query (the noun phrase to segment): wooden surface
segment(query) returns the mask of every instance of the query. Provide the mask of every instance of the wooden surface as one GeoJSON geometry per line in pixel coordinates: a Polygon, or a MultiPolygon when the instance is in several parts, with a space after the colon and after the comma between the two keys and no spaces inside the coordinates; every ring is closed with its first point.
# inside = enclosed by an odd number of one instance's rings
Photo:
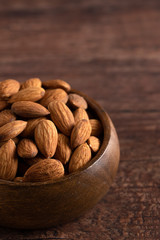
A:
{"type": "Polygon", "coordinates": [[[74,222],[55,228],[44,230],[22,231],[0,228],[0,239],[85,239],[106,240],[135,239],[160,240],[160,234],[160,56],[160,0],[154,0],[128,0],[94,0],[70,1],[30,0],[26,1],[20,0],[2,0],[0,6],[0,79],[13,78],[21,80],[36,76],[43,80],[53,78],[61,78],[68,81],[74,88],[84,92],[99,102],[110,115],[118,131],[121,147],[121,161],[116,180],[105,197],[86,215],[74,222]]]}

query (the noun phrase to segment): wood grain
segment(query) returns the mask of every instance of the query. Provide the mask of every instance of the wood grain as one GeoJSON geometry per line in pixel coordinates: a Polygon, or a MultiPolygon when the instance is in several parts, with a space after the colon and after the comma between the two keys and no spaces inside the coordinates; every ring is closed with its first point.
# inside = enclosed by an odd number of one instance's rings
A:
{"type": "Polygon", "coordinates": [[[0,228],[0,239],[87,239],[118,240],[135,239],[160,240],[160,191],[159,187],[160,179],[159,169],[160,165],[159,149],[160,145],[160,67],[159,55],[160,51],[160,0],[149,1],[127,0],[94,0],[70,1],[30,0],[26,1],[22,0],[1,0],[0,14],[0,80],[7,78],[15,78],[19,80],[25,80],[31,77],[40,77],[43,81],[55,77],[67,80],[75,89],[79,89],[99,102],[111,116],[116,126],[119,135],[121,147],[121,162],[117,178],[111,189],[99,204],[90,212],[78,220],[66,225],[42,231],[19,231],[0,228]]]}

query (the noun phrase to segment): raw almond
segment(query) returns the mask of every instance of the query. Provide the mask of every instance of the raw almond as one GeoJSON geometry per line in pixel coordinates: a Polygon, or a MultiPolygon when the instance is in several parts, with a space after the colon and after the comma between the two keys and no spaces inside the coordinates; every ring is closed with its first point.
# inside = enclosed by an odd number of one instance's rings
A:
{"type": "Polygon", "coordinates": [[[71,133],[71,145],[72,149],[73,149],[82,144],[90,137],[91,131],[91,126],[89,121],[85,119],[83,119],[79,121],[74,127],[71,133]]]}
{"type": "Polygon", "coordinates": [[[31,158],[35,157],[38,153],[38,150],[35,144],[31,139],[24,138],[20,141],[19,142],[17,148],[17,152],[20,157],[25,158],[31,158]]]}
{"type": "Polygon", "coordinates": [[[0,112],[0,127],[6,124],[7,123],[11,122],[16,120],[16,116],[10,111],[12,110],[7,109],[5,110],[4,110],[0,112]]]}
{"type": "Polygon", "coordinates": [[[48,104],[53,101],[56,100],[56,101],[60,101],[66,103],[67,103],[68,99],[68,94],[62,89],[58,88],[56,89],[52,89],[46,90],[44,97],[40,100],[40,104],[46,107],[48,107],[48,104]]]}
{"type": "Polygon", "coordinates": [[[22,82],[21,89],[22,89],[30,87],[41,87],[42,85],[42,83],[40,79],[38,78],[31,78],[27,80],[23,83],[22,82]]]}
{"type": "Polygon", "coordinates": [[[31,119],[27,121],[27,125],[23,132],[21,133],[21,137],[32,137],[30,138],[34,137],[34,132],[35,128],[38,124],[39,122],[46,119],[45,117],[43,117],[39,118],[31,119]]]}
{"type": "Polygon", "coordinates": [[[15,94],[19,91],[20,87],[20,83],[17,81],[13,79],[9,79],[5,80],[1,82],[0,83],[0,95],[2,98],[7,97],[9,97],[15,94]]]}
{"type": "Polygon", "coordinates": [[[60,161],[53,159],[46,159],[44,160],[39,162],[31,166],[26,172],[24,176],[24,181],[27,182],[43,182],[51,180],[55,180],[60,178],[64,176],[64,169],[63,165],[60,161]]]}
{"type": "Polygon", "coordinates": [[[52,120],[60,131],[64,134],[68,136],[70,136],[70,134],[75,123],[73,114],[72,113],[70,109],[62,102],[52,101],[54,102],[49,103],[48,107],[51,114],[51,118],[52,120]]]}
{"type": "Polygon", "coordinates": [[[8,102],[4,100],[0,100],[0,111],[1,111],[6,108],[8,107],[8,102]]]}
{"type": "Polygon", "coordinates": [[[13,112],[19,116],[27,118],[29,118],[42,117],[47,115],[51,113],[46,108],[39,104],[34,102],[28,101],[19,101],[14,103],[13,102],[11,109],[13,112]]]}
{"type": "Polygon", "coordinates": [[[38,87],[27,87],[29,88],[25,88],[21,90],[12,96],[11,97],[8,102],[11,103],[13,103],[19,101],[30,101],[35,102],[39,100],[44,96],[45,92],[46,91],[42,88],[38,87]]]}
{"type": "Polygon", "coordinates": [[[0,149],[0,178],[6,180],[13,180],[15,177],[17,172],[18,164],[18,159],[16,155],[16,146],[13,140],[11,139],[5,143],[0,149]]]}
{"type": "Polygon", "coordinates": [[[81,96],[77,94],[69,94],[69,98],[68,102],[71,107],[76,108],[80,108],[87,109],[88,105],[85,99],[81,96]]]}
{"type": "MultiPolygon", "coordinates": [[[[12,139],[16,145],[19,141],[19,138],[17,137],[16,137],[12,139]]],[[[6,141],[1,141],[0,143],[0,147],[5,144],[8,140],[6,141]]]]}
{"type": "Polygon", "coordinates": [[[71,151],[69,138],[63,134],[58,134],[58,142],[55,155],[54,157],[59,160],[64,164],[65,164],[69,161],[72,151],[71,151]]]}
{"type": "Polygon", "coordinates": [[[57,130],[53,122],[49,120],[42,120],[44,121],[40,121],[38,125],[36,126],[34,136],[35,136],[35,140],[38,147],[38,148],[43,155],[47,158],[51,158],[54,154],[56,150],[58,139],[58,135],[57,130]]]}
{"type": "Polygon", "coordinates": [[[14,177],[14,182],[23,182],[23,177],[16,177],[15,179],[14,177]]]}
{"type": "Polygon", "coordinates": [[[51,89],[57,88],[61,88],[68,92],[71,90],[71,86],[66,82],[62,80],[58,79],[54,79],[56,80],[49,80],[42,82],[42,85],[46,88],[53,88],[51,89]]]}
{"type": "Polygon", "coordinates": [[[77,123],[81,120],[84,119],[89,120],[89,118],[87,112],[86,113],[85,109],[81,108],[77,108],[79,109],[76,109],[73,113],[75,119],[75,123],[77,123]]]}
{"type": "Polygon", "coordinates": [[[20,134],[25,128],[27,124],[27,122],[21,120],[17,120],[6,124],[1,127],[0,128],[0,141],[4,141],[8,140],[12,138],[14,138],[20,134]]]}
{"type": "Polygon", "coordinates": [[[71,157],[69,164],[69,171],[70,173],[76,171],[82,167],[89,161],[90,161],[91,157],[91,150],[87,143],[85,143],[76,148],[71,157]]]}
{"type": "Polygon", "coordinates": [[[100,136],[102,132],[102,127],[101,122],[97,119],[90,119],[90,122],[92,130],[91,135],[96,136],[100,136]]]}
{"type": "Polygon", "coordinates": [[[93,152],[97,152],[99,150],[100,146],[100,142],[99,138],[98,138],[94,136],[90,136],[90,137],[87,142],[93,152]]]}

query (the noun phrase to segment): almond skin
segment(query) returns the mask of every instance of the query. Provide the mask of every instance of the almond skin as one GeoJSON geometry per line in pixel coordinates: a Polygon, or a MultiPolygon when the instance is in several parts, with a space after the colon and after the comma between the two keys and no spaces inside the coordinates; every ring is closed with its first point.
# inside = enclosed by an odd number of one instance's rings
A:
{"type": "MultiPolygon", "coordinates": [[[[11,140],[13,140],[16,145],[19,141],[18,137],[16,137],[11,140]]],[[[0,147],[5,144],[8,140],[6,141],[1,141],[0,143],[0,147]]]]}
{"type": "Polygon", "coordinates": [[[34,137],[34,132],[35,128],[38,124],[39,122],[46,119],[45,117],[43,117],[39,118],[31,119],[27,121],[27,125],[23,132],[21,133],[21,137],[30,137],[30,138],[34,137]]]}
{"type": "Polygon", "coordinates": [[[24,89],[23,89],[18,92],[12,96],[11,97],[8,102],[11,103],[13,103],[19,101],[30,101],[35,102],[39,100],[44,96],[45,92],[46,91],[42,88],[38,87],[29,87],[24,89]]]}
{"type": "Polygon", "coordinates": [[[36,126],[34,134],[35,138],[36,144],[41,153],[47,158],[51,158],[54,154],[56,150],[58,139],[58,135],[57,130],[53,122],[49,120],[42,120],[44,121],[40,121],[38,125],[36,126]]]}
{"type": "Polygon", "coordinates": [[[68,107],[62,102],[52,101],[54,102],[49,103],[48,108],[51,114],[51,118],[52,120],[60,131],[64,134],[68,136],[70,136],[71,131],[75,124],[74,117],[72,113],[68,107]]]}
{"type": "Polygon", "coordinates": [[[79,95],[77,94],[69,94],[69,98],[68,102],[71,107],[76,108],[80,108],[87,109],[88,105],[85,99],[79,95]]]}
{"type": "Polygon", "coordinates": [[[13,181],[16,182],[23,182],[23,177],[16,177],[16,179],[15,177],[13,181]]]}
{"type": "Polygon", "coordinates": [[[91,150],[87,143],[85,143],[76,148],[71,157],[69,164],[69,171],[70,173],[76,171],[82,167],[89,161],[90,161],[91,157],[91,150]]]}
{"type": "Polygon", "coordinates": [[[65,165],[69,160],[72,152],[70,146],[70,141],[68,137],[63,134],[58,134],[58,142],[55,155],[54,157],[59,160],[65,165]]]}
{"type": "Polygon", "coordinates": [[[6,108],[8,107],[8,102],[4,100],[0,100],[0,111],[1,111],[6,108]]]}
{"type": "Polygon", "coordinates": [[[98,138],[94,136],[90,136],[90,137],[87,142],[93,152],[97,152],[99,150],[100,146],[100,142],[99,138],[98,138]]]}
{"type": "Polygon", "coordinates": [[[97,119],[90,119],[91,129],[92,127],[91,135],[94,136],[100,136],[102,132],[102,127],[101,122],[97,119]]]}
{"type": "Polygon", "coordinates": [[[85,119],[83,119],[79,121],[74,127],[71,134],[71,145],[72,149],[73,149],[82,144],[85,143],[86,140],[90,137],[91,131],[91,126],[89,121],[85,119]]]}
{"type": "Polygon", "coordinates": [[[9,97],[15,94],[19,91],[20,87],[20,83],[17,81],[13,79],[9,79],[5,80],[1,82],[0,83],[0,95],[2,98],[7,97],[9,97]]]}
{"type": "Polygon", "coordinates": [[[4,141],[8,140],[12,138],[14,138],[20,134],[25,128],[27,124],[27,122],[19,120],[17,120],[6,124],[1,127],[0,128],[0,141],[4,141]]]}
{"type": "Polygon", "coordinates": [[[16,146],[13,140],[11,139],[5,143],[0,149],[0,178],[6,180],[13,180],[15,177],[17,172],[18,164],[18,159],[16,155],[16,146]]]}
{"type": "Polygon", "coordinates": [[[58,88],[56,89],[52,89],[46,90],[44,97],[40,100],[40,104],[46,107],[48,107],[48,104],[53,101],[56,100],[56,101],[60,101],[66,103],[67,103],[68,99],[68,94],[62,89],[58,88]]]}
{"type": "Polygon", "coordinates": [[[31,78],[27,80],[23,83],[22,82],[21,89],[22,89],[30,87],[41,87],[42,85],[42,83],[40,79],[38,78],[31,78]]]}
{"type": "Polygon", "coordinates": [[[13,103],[11,108],[12,112],[13,112],[19,116],[26,118],[30,118],[41,117],[51,114],[50,113],[46,108],[39,104],[34,102],[28,101],[21,101],[13,103]]]}
{"type": "Polygon", "coordinates": [[[6,124],[7,123],[11,122],[16,120],[16,116],[10,111],[12,110],[7,109],[5,110],[4,110],[0,112],[0,127],[6,124]]]}
{"type": "Polygon", "coordinates": [[[43,182],[51,180],[55,180],[60,178],[64,176],[64,169],[63,165],[60,161],[53,159],[46,159],[44,160],[39,162],[31,166],[26,172],[24,176],[24,182],[43,182]]]}
{"type": "Polygon", "coordinates": [[[54,89],[57,88],[61,88],[68,92],[71,90],[71,86],[66,82],[62,80],[58,79],[54,79],[56,80],[49,80],[42,82],[42,85],[46,88],[50,88],[54,89]]]}
{"type": "Polygon", "coordinates": [[[42,155],[38,154],[36,157],[32,158],[24,158],[23,160],[30,166],[31,166],[36,163],[40,161],[42,161],[46,158],[42,155]]]}
{"type": "Polygon", "coordinates": [[[35,157],[38,153],[38,150],[34,142],[30,139],[27,139],[25,138],[20,141],[19,142],[17,148],[17,152],[20,157],[25,158],[31,158],[35,157]]]}
{"type": "Polygon", "coordinates": [[[85,109],[81,108],[77,108],[79,109],[76,109],[73,113],[75,119],[75,123],[77,123],[81,120],[84,119],[89,120],[89,118],[87,112],[86,113],[85,109]]]}

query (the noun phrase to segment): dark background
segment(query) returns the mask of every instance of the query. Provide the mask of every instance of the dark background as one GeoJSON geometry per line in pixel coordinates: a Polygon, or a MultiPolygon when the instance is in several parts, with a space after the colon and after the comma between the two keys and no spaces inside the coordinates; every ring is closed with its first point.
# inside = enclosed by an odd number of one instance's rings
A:
{"type": "Polygon", "coordinates": [[[72,87],[84,92],[98,101],[101,105],[110,115],[116,127],[119,136],[121,148],[121,161],[116,179],[106,196],[88,213],[78,220],[59,227],[44,230],[22,231],[0,228],[0,239],[71,239],[88,240],[92,239],[103,240],[139,239],[160,240],[160,0],[87,0],[75,1],[57,0],[53,1],[49,0],[0,0],[0,79],[13,78],[23,81],[31,77],[39,77],[43,80],[58,78],[68,81],[72,87]]]}

